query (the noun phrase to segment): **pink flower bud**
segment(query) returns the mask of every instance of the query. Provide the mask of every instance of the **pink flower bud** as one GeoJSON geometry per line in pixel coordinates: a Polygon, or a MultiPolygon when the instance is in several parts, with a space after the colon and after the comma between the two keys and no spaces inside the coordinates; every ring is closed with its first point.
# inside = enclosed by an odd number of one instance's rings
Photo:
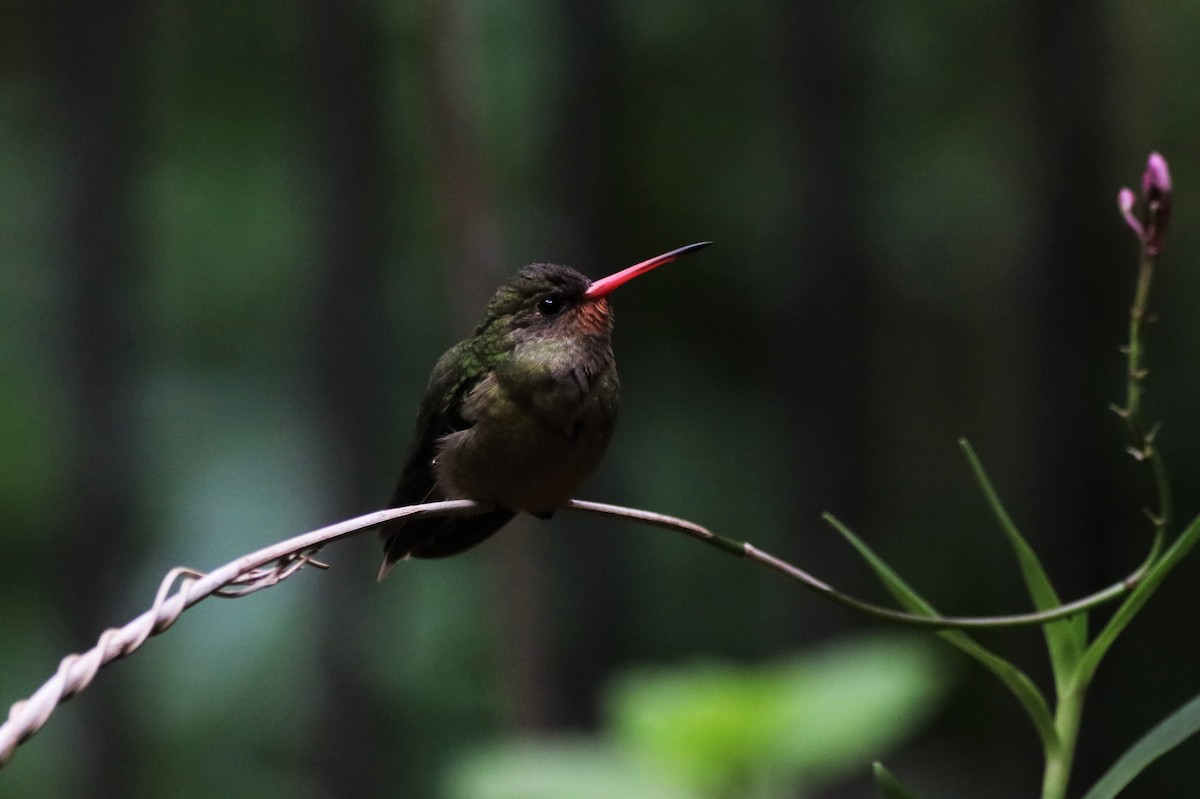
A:
{"type": "Polygon", "coordinates": [[[1161,250],[1170,218],[1172,185],[1167,162],[1159,153],[1153,152],[1149,155],[1146,169],[1143,175],[1144,226],[1145,230],[1143,238],[1147,251],[1156,256],[1161,250]]]}
{"type": "Polygon", "coordinates": [[[1161,251],[1170,215],[1172,182],[1166,160],[1158,152],[1150,152],[1142,179],[1142,211],[1140,219],[1135,212],[1136,195],[1130,188],[1122,188],[1118,194],[1118,206],[1126,222],[1141,241],[1149,254],[1156,255],[1161,251]]]}
{"type": "Polygon", "coordinates": [[[1134,206],[1136,199],[1135,194],[1130,188],[1122,188],[1118,194],[1118,206],[1130,228],[1132,229],[1140,240],[1144,240],[1144,230],[1142,225],[1134,213],[1134,206]]]}
{"type": "Polygon", "coordinates": [[[1149,195],[1152,189],[1165,194],[1170,194],[1172,187],[1167,161],[1158,152],[1151,152],[1148,158],[1147,166],[1143,176],[1143,195],[1149,195]]]}

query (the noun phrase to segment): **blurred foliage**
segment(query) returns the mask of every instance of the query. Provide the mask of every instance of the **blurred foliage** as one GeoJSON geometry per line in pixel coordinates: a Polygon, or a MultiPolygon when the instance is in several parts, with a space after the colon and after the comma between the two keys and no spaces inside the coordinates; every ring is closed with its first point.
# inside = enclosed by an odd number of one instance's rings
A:
{"type": "MultiPolygon", "coordinates": [[[[955,437],[968,434],[1062,594],[1073,597],[1120,577],[1145,549],[1144,495],[1107,405],[1122,385],[1120,355],[1135,253],[1113,203],[1151,148],[1171,159],[1178,209],[1155,296],[1147,407],[1176,475],[1180,519],[1199,511],[1200,452],[1189,425],[1200,390],[1193,354],[1200,345],[1200,239],[1195,234],[1200,7],[1191,2],[966,4],[652,3],[276,2],[4,0],[0,11],[0,701],[27,696],[65,655],[148,606],[161,574],[179,563],[205,568],[271,541],[381,504],[389,494],[432,361],[469,327],[491,285],[529,260],[563,261],[595,276],[700,237],[718,244],[620,296],[615,343],[625,392],[617,440],[585,496],[679,514],[763,546],[848,591],[872,592],[871,575],[817,518],[832,509],[946,613],[1020,609],[1020,584],[954,450],[955,437]],[[478,180],[469,192],[448,178],[458,167],[478,180]],[[464,113],[435,127],[442,101],[464,113]]],[[[599,724],[598,695],[632,664],[712,656],[755,665],[857,630],[859,621],[773,577],[657,531],[564,516],[511,529],[474,553],[443,563],[415,563],[374,587],[377,541],[365,539],[326,553],[335,568],[240,602],[200,608],[64,708],[0,775],[0,796],[436,796],[444,770],[468,749],[536,733],[553,738],[599,724]]],[[[1113,651],[1091,694],[1075,785],[1091,784],[1130,742],[1195,691],[1195,649],[1160,608],[1200,602],[1187,562],[1113,651]]],[[[932,795],[995,799],[1030,795],[1039,767],[1026,722],[979,670],[971,670],[941,714],[887,764],[932,795]]],[[[1179,795],[1198,785],[1186,756],[1176,752],[1138,778],[1128,797],[1179,795]]],[[[1035,631],[989,639],[1045,681],[1035,631]]],[[[818,796],[862,795],[871,790],[866,751],[855,776],[818,796]]],[[[748,664],[747,687],[768,679],[748,664]]]]}
{"type": "Polygon", "coordinates": [[[591,739],[576,741],[566,736],[544,741],[513,741],[470,755],[453,769],[446,795],[452,799],[605,799],[622,796],[650,796],[668,799],[699,799],[702,795],[689,790],[640,758],[624,750],[591,739]]]}
{"type": "Polygon", "coordinates": [[[614,687],[610,705],[615,735],[630,748],[662,762],[673,773],[713,796],[738,795],[738,786],[778,785],[778,795],[793,795],[796,787],[817,785],[861,768],[871,754],[885,751],[928,717],[951,686],[948,673],[932,652],[931,640],[874,637],[848,641],[784,661],[742,669],[719,663],[700,664],[686,670],[637,672],[622,677],[614,687]]]}
{"type": "Polygon", "coordinates": [[[773,797],[808,795],[809,789],[863,769],[868,759],[897,745],[927,719],[951,687],[951,678],[929,639],[878,635],[847,640],[787,659],[746,666],[716,660],[698,661],[691,665],[635,669],[616,678],[607,698],[608,735],[591,742],[506,745],[470,756],[451,773],[449,795],[458,799],[569,799],[600,796],[773,797]]]}

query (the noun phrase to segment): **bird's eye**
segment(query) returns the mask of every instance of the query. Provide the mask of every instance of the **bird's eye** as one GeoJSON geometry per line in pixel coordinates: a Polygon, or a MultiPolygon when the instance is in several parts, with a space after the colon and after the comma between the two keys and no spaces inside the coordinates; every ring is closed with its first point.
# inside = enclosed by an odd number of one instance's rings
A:
{"type": "Polygon", "coordinates": [[[560,298],[553,296],[547,296],[540,300],[537,305],[538,312],[544,317],[553,317],[558,315],[563,309],[563,302],[560,298]]]}

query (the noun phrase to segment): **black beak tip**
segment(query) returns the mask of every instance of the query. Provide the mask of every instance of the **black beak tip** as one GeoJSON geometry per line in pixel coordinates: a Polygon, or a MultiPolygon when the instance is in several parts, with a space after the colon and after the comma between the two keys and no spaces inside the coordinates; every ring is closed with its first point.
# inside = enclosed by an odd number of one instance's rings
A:
{"type": "Polygon", "coordinates": [[[670,257],[677,257],[703,249],[713,244],[713,241],[701,241],[685,245],[670,253],[670,257]]]}

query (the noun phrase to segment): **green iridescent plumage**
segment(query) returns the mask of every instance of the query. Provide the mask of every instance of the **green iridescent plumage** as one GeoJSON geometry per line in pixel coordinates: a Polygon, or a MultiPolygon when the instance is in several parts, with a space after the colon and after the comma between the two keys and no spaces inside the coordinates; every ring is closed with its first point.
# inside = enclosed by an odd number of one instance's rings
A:
{"type": "Polygon", "coordinates": [[[545,517],[567,502],[600,461],[611,437],[619,399],[619,384],[610,342],[611,314],[606,298],[586,299],[589,280],[568,267],[534,263],[497,291],[473,336],[455,345],[438,360],[423,399],[413,441],[392,506],[451,498],[468,498],[495,505],[497,509],[480,515],[400,522],[382,527],[387,550],[381,576],[397,559],[445,557],[464,551],[491,535],[521,510],[545,517]]]}
{"type": "Polygon", "coordinates": [[[569,267],[547,264],[528,265],[496,291],[472,336],[451,348],[437,361],[422,401],[412,445],[391,503],[394,507],[444,499],[472,499],[491,508],[476,515],[389,522],[381,527],[386,549],[380,580],[398,559],[435,558],[458,554],[492,535],[520,510],[545,519],[568,502],[601,460],[611,438],[619,401],[619,383],[611,345],[612,315],[607,295],[625,282],[683,254],[708,245],[704,241],[657,256],[594,283],[569,267]]]}

